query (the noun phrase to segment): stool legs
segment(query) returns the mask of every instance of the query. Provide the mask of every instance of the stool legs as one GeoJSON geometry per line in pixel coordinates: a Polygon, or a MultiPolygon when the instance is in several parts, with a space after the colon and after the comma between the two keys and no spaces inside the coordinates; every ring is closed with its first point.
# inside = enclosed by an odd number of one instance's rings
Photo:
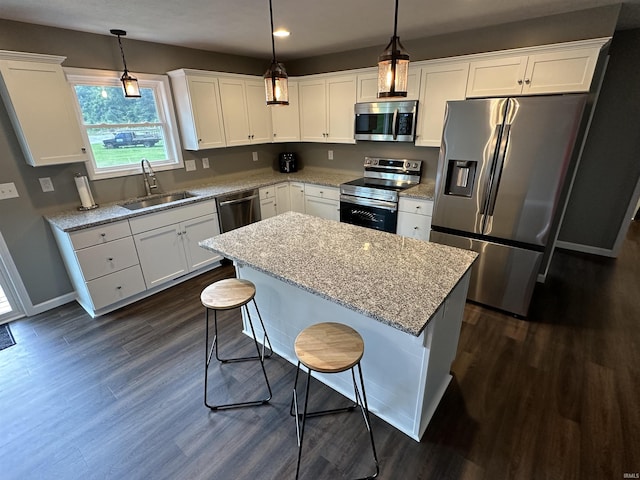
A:
{"type": "Polygon", "coordinates": [[[349,406],[342,408],[312,412],[308,412],[308,401],[311,379],[311,370],[308,371],[304,399],[302,414],[299,413],[299,405],[297,393],[297,387],[301,362],[298,361],[290,410],[290,415],[295,416],[298,451],[296,471],[296,480],[299,478],[300,465],[302,448],[306,419],[310,417],[353,411],[359,405],[363,417],[366,428],[369,434],[373,456],[375,464],[375,473],[357,480],[367,480],[376,478],[379,473],[379,464],[373,436],[363,379],[361,366],[359,362],[351,369],[355,398],[356,402],[349,406]],[[356,366],[358,369],[360,385],[362,391],[361,395],[356,381],[355,370],[356,366]]]}
{"type": "Polygon", "coordinates": [[[258,344],[257,338],[253,323],[247,304],[243,305],[252,334],[254,343],[256,348],[257,355],[253,356],[229,358],[221,358],[218,353],[218,337],[217,310],[214,309],[214,336],[210,346],[209,343],[209,308],[206,308],[205,358],[204,405],[213,410],[260,405],[268,403],[272,396],[272,392],[264,364],[264,359],[271,357],[273,350],[255,300],[253,299],[253,303],[257,313],[262,328],[264,333],[263,337],[262,348],[258,344]],[[261,367],[268,391],[268,397],[263,399],[241,402],[216,405],[212,405],[208,403],[208,369],[214,353],[217,360],[222,363],[227,363],[257,360],[261,363],[261,367]],[[265,355],[265,348],[268,343],[269,354],[265,355]]]}

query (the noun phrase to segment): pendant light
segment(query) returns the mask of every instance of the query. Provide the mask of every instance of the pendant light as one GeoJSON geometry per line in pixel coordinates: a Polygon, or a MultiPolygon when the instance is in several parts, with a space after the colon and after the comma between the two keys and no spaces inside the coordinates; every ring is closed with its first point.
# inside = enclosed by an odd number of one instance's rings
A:
{"type": "Polygon", "coordinates": [[[126,31],[117,29],[111,29],[110,33],[117,36],[123,62],[124,68],[124,72],[120,79],[122,83],[125,97],[141,97],[140,91],[137,79],[129,74],[127,67],[124,53],[123,48],[121,42],[121,36],[126,36],[126,31]]]}
{"type": "Polygon", "coordinates": [[[393,97],[407,97],[407,85],[409,62],[409,55],[401,44],[397,35],[398,9],[398,0],[396,0],[395,9],[394,32],[390,42],[378,59],[378,98],[393,97]]]}
{"type": "Polygon", "coordinates": [[[277,62],[275,51],[275,38],[273,34],[274,30],[273,23],[272,2],[269,0],[270,18],[271,24],[272,58],[272,62],[269,68],[265,73],[263,77],[265,83],[266,105],[289,105],[288,96],[288,76],[282,63],[277,62]]]}

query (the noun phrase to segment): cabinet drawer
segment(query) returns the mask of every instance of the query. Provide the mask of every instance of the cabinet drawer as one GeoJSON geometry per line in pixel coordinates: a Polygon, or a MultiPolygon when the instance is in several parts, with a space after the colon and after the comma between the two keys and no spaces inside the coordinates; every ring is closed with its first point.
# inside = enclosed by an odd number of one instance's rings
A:
{"type": "Polygon", "coordinates": [[[127,237],[103,244],[90,247],[75,252],[86,282],[94,279],[138,264],[138,257],[132,236],[127,237]]]}
{"type": "Polygon", "coordinates": [[[259,196],[260,200],[264,200],[268,199],[275,198],[275,193],[276,189],[275,185],[273,186],[260,188],[259,191],[259,196]]]}
{"type": "Polygon", "coordinates": [[[151,213],[130,219],[131,233],[135,234],[154,229],[181,222],[209,214],[216,213],[215,199],[191,204],[186,206],[177,207],[155,213],[151,213]]]}
{"type": "Polygon", "coordinates": [[[419,215],[432,216],[433,208],[433,202],[428,200],[423,200],[405,197],[400,197],[398,209],[403,212],[419,214],[419,215]]]}
{"type": "Polygon", "coordinates": [[[87,286],[94,306],[94,310],[98,310],[107,306],[113,304],[144,291],[146,288],[140,267],[136,265],[125,269],[87,282],[87,286]]]}
{"type": "Polygon", "coordinates": [[[101,244],[132,235],[129,224],[127,220],[117,222],[98,226],[69,233],[74,249],[80,249],[95,245],[101,244]]]}
{"type": "Polygon", "coordinates": [[[334,200],[339,200],[340,195],[338,188],[324,186],[305,184],[305,195],[308,196],[316,197],[334,200]]]}

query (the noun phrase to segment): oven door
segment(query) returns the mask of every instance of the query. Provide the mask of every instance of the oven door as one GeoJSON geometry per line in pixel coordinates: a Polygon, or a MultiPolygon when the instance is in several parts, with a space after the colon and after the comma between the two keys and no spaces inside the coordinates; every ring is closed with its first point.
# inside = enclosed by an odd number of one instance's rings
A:
{"type": "Polygon", "coordinates": [[[340,221],[342,222],[392,233],[396,233],[397,219],[397,202],[392,202],[369,199],[342,194],[340,197],[340,221]]]}

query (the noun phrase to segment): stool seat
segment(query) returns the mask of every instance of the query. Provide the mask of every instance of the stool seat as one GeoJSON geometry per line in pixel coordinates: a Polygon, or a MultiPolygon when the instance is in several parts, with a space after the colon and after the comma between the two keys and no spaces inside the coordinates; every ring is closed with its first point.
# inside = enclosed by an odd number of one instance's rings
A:
{"type": "Polygon", "coordinates": [[[323,373],[338,373],[350,369],[360,361],[364,352],[364,342],[359,333],[347,325],[330,322],[325,322],[310,326],[302,331],[295,340],[295,352],[297,357],[303,365],[312,370],[323,373]]]}
{"type": "Polygon", "coordinates": [[[256,291],[255,285],[251,281],[235,278],[230,278],[215,282],[204,289],[201,294],[201,302],[206,308],[218,310],[224,310],[237,308],[249,302],[254,298],[256,291]]]}

